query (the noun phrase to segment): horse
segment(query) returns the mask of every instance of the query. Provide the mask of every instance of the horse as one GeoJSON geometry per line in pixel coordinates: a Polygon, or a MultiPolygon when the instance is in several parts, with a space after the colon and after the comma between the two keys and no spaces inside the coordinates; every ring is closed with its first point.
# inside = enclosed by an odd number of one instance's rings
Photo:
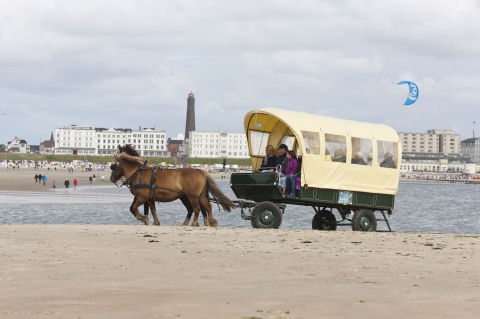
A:
{"type": "MultiPolygon", "coordinates": [[[[190,202],[186,196],[180,197],[180,199],[184,205],[187,210],[187,216],[183,224],[184,225],[188,225],[189,222],[194,211],[192,206],[190,202]]],[[[148,215],[149,209],[156,212],[155,201],[153,200],[149,200],[143,204],[144,206],[144,220],[148,221],[148,215]]],[[[118,147],[120,153],[125,152],[130,155],[140,157],[137,151],[132,147],[126,148],[119,145],[118,147]]],[[[206,209],[202,207],[201,210],[203,217],[204,221],[204,225],[206,226],[208,225],[207,218],[207,214],[206,209]]],[[[131,188],[130,191],[134,197],[134,199],[132,204],[130,210],[135,217],[135,214],[133,210],[133,206],[137,200],[131,188]]],[[[158,219],[154,217],[154,225],[159,225],[158,219]]],[[[143,165],[147,164],[146,160],[143,165]]]]}
{"type": "Polygon", "coordinates": [[[141,215],[138,209],[140,205],[147,203],[152,213],[154,220],[154,225],[160,225],[155,208],[155,201],[162,202],[168,202],[180,199],[187,209],[188,213],[183,225],[188,225],[193,211],[195,215],[191,225],[198,226],[199,212],[206,213],[204,220],[205,225],[215,227],[219,223],[213,218],[211,205],[208,195],[211,194],[219,205],[228,212],[235,208],[235,204],[223,194],[211,176],[207,173],[197,169],[185,168],[170,170],[161,169],[157,166],[147,165],[132,146],[128,144],[123,147],[119,146],[119,154],[115,156],[115,161],[111,166],[112,173],[109,180],[118,186],[117,181],[123,179],[123,184],[129,187],[134,197],[134,201],[130,207],[131,214],[148,226],[148,215],[141,215]]]}

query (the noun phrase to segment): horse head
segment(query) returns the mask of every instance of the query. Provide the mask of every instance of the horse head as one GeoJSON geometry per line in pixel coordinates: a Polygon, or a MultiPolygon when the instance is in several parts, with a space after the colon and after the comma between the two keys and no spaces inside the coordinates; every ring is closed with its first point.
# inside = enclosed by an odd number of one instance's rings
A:
{"type": "Polygon", "coordinates": [[[140,165],[143,165],[143,161],[137,151],[130,145],[128,144],[124,147],[119,146],[120,153],[114,156],[115,161],[110,167],[112,171],[110,178],[110,182],[114,183],[123,178],[128,178],[137,170],[140,165]]]}
{"type": "Polygon", "coordinates": [[[115,158],[115,162],[112,163],[110,167],[111,171],[112,170],[110,178],[111,183],[115,183],[124,176],[124,171],[122,167],[119,162],[119,155],[116,155],[115,158]]]}

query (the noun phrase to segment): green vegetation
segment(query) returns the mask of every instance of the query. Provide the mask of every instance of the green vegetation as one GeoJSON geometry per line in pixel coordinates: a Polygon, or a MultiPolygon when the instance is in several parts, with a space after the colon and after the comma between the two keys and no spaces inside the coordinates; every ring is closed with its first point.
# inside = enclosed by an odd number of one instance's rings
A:
{"type": "MultiPolygon", "coordinates": [[[[113,156],[83,156],[61,155],[30,154],[25,154],[0,152],[0,159],[15,160],[53,161],[64,162],[70,162],[74,160],[86,160],[93,163],[98,163],[109,162],[113,160],[113,156]]],[[[185,164],[206,164],[210,165],[223,163],[223,158],[188,158],[185,164]]],[[[171,157],[144,157],[150,164],[159,164],[164,162],[171,164],[181,164],[178,159],[171,157]]],[[[235,159],[227,159],[227,165],[235,164],[241,166],[248,166],[251,164],[250,159],[235,159]]]]}

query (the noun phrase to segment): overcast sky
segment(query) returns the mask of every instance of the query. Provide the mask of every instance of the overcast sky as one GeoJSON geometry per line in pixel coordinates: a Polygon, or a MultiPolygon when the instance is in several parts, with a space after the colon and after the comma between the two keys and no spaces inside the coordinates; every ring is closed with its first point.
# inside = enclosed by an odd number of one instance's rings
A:
{"type": "Polygon", "coordinates": [[[5,144],[16,136],[34,145],[49,138],[55,128],[73,124],[107,128],[124,128],[153,127],[166,130],[168,138],[184,132],[188,92],[193,91],[196,99],[196,130],[243,132],[243,119],[246,112],[256,108],[275,107],[347,119],[386,124],[401,132],[425,132],[430,129],[451,129],[464,139],[471,137],[475,122],[480,136],[480,11],[478,0],[385,0],[319,1],[245,0],[241,1],[123,0],[41,0],[0,0],[0,144],[5,144]],[[419,86],[419,100],[411,106],[403,106],[408,94],[408,86],[396,84],[402,80],[413,81],[419,86]]]}

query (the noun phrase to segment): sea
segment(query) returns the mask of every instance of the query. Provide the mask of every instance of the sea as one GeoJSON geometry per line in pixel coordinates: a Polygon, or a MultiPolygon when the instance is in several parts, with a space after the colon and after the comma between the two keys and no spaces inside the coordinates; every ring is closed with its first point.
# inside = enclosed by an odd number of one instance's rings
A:
{"type": "MultiPolygon", "coordinates": [[[[90,224],[123,225],[142,225],[129,211],[133,197],[127,188],[103,183],[101,185],[95,184],[66,189],[60,188],[46,192],[0,191],[0,224],[90,224]]],[[[480,234],[480,185],[454,182],[415,181],[417,182],[400,182],[395,201],[395,208],[388,221],[392,230],[397,232],[480,234]]],[[[293,205],[287,205],[283,216],[282,229],[311,229],[311,222],[315,212],[312,207],[293,205]]],[[[182,225],[187,212],[181,202],[178,200],[170,203],[156,203],[157,212],[161,225],[182,225]]],[[[241,219],[240,208],[228,213],[221,210],[213,203],[213,215],[218,221],[219,227],[236,228],[251,228],[250,220],[241,219]]],[[[236,199],[228,180],[216,180],[217,183],[225,194],[232,200],[236,199]]],[[[384,221],[379,221],[377,230],[385,232],[389,228],[384,221]]],[[[351,226],[339,226],[336,230],[351,231],[351,226]]],[[[150,223],[154,222],[150,214],[150,223]]],[[[200,226],[204,223],[200,218],[200,226]]],[[[338,220],[338,213],[334,210],[338,220]]]]}

